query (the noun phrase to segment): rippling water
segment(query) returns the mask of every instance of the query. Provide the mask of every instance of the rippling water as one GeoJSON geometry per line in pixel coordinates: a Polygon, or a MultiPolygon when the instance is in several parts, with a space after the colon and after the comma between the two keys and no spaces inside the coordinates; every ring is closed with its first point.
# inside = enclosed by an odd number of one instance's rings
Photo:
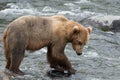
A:
{"type": "MultiPolygon", "coordinates": [[[[49,15],[62,14],[71,19],[78,21],[80,21],[88,17],[95,15],[100,15],[98,16],[105,15],[118,15],[119,17],[120,11],[120,0],[0,0],[0,38],[2,35],[2,33],[7,24],[16,18],[21,16],[24,15],[49,15]]],[[[84,52],[82,56],[78,57],[72,49],[70,44],[68,45],[67,46],[65,51],[68,53],[70,59],[75,68],[79,70],[78,71],[77,73],[74,77],[67,79],[62,79],[65,80],[119,80],[120,78],[120,35],[119,33],[113,34],[106,33],[98,30],[97,31],[93,31],[92,35],[91,33],[91,38],[89,42],[85,48],[84,52]]],[[[46,49],[42,49],[42,50],[35,52],[34,58],[35,57],[40,56],[36,55],[40,53],[38,52],[45,53],[46,51],[46,49]]],[[[37,75],[37,78],[33,77],[33,79],[39,78],[39,75],[37,75]]],[[[37,72],[38,68],[37,70],[34,70],[33,71],[34,73],[37,72]]],[[[34,66],[33,66],[32,65],[33,69],[37,68],[34,66]]],[[[43,78],[43,79],[48,80],[47,78],[43,78]]],[[[1,47],[3,45],[1,44],[0,44],[1,47]]],[[[26,65],[28,64],[24,64],[22,65],[26,65]]],[[[29,58],[28,61],[29,63],[29,58]]]]}
{"type": "Polygon", "coordinates": [[[102,0],[98,0],[100,1],[96,0],[67,0],[63,1],[57,0],[39,0],[41,1],[37,0],[14,0],[16,1],[12,0],[8,1],[6,0],[2,0],[0,4],[1,4],[0,9],[1,7],[0,15],[0,19],[5,19],[10,21],[11,20],[22,15],[50,15],[59,14],[63,14],[69,17],[70,18],[77,20],[81,20],[92,15],[104,15],[108,14],[115,15],[119,15],[120,11],[119,13],[120,8],[119,5],[120,4],[119,0],[104,0],[106,1],[102,0]]]}

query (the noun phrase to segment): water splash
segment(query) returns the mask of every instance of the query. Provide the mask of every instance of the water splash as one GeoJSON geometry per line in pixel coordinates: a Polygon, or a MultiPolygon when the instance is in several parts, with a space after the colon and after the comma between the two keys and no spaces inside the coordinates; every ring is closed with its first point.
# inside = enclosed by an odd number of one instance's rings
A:
{"type": "Polygon", "coordinates": [[[78,4],[83,3],[92,3],[88,0],[81,0],[74,3],[80,3],[78,4]]]}
{"type": "Polygon", "coordinates": [[[85,57],[99,57],[99,54],[97,52],[93,51],[88,51],[90,52],[86,52],[82,55],[85,57]]]}
{"type": "Polygon", "coordinates": [[[49,6],[46,6],[41,10],[45,12],[51,11],[55,11],[55,9],[54,9],[49,6]]]}

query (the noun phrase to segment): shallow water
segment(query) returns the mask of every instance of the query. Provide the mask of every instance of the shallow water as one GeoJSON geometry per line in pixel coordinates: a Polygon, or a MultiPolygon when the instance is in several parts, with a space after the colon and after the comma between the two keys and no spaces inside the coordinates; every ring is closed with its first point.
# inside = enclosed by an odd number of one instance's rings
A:
{"type": "MultiPolygon", "coordinates": [[[[27,73],[27,74],[24,79],[27,80],[119,80],[120,78],[120,34],[119,32],[115,33],[108,32],[104,32],[96,28],[94,28],[89,42],[85,47],[83,54],[84,55],[78,56],[77,56],[75,52],[73,50],[70,43],[67,45],[65,51],[73,66],[77,71],[75,75],[73,75],[70,77],[55,78],[51,78],[46,75],[46,71],[49,70],[49,65],[47,64],[46,57],[46,48],[43,49],[39,51],[37,51],[31,54],[30,52],[26,51],[27,54],[26,54],[21,66],[22,70],[27,73]]],[[[63,1],[57,0],[11,0],[0,0],[0,42],[1,40],[2,33],[7,24],[16,18],[21,16],[24,15],[49,15],[62,14],[66,16],[67,18],[72,19],[78,21],[84,20],[86,18],[95,15],[108,15],[106,14],[113,15],[118,15],[119,17],[120,11],[119,12],[120,6],[120,1],[118,0],[69,0],[65,0],[63,1]]],[[[3,53],[2,43],[0,43],[0,70],[4,70],[5,60],[3,53]]],[[[11,78],[14,80],[18,80],[19,79],[15,79],[11,78]]]]}

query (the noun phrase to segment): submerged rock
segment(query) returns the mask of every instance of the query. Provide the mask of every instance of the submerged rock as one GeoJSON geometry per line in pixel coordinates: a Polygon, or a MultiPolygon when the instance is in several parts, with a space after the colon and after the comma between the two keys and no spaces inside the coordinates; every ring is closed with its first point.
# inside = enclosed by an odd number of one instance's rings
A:
{"type": "Polygon", "coordinates": [[[69,72],[64,72],[56,70],[49,70],[47,73],[48,76],[53,77],[68,77],[72,74],[67,73],[69,72]]]}
{"type": "Polygon", "coordinates": [[[8,75],[7,75],[2,71],[0,71],[0,80],[10,80],[8,75]]]}

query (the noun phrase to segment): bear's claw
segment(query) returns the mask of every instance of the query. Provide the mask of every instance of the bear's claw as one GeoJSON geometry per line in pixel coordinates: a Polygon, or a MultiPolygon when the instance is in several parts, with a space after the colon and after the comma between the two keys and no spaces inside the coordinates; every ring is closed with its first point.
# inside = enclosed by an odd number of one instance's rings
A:
{"type": "Polygon", "coordinates": [[[5,69],[4,73],[11,76],[18,77],[16,76],[21,76],[21,77],[25,75],[25,73],[19,70],[20,71],[10,71],[9,69],[5,69]]]}
{"type": "Polygon", "coordinates": [[[71,74],[75,74],[76,70],[73,68],[72,68],[67,71],[71,74]]]}

